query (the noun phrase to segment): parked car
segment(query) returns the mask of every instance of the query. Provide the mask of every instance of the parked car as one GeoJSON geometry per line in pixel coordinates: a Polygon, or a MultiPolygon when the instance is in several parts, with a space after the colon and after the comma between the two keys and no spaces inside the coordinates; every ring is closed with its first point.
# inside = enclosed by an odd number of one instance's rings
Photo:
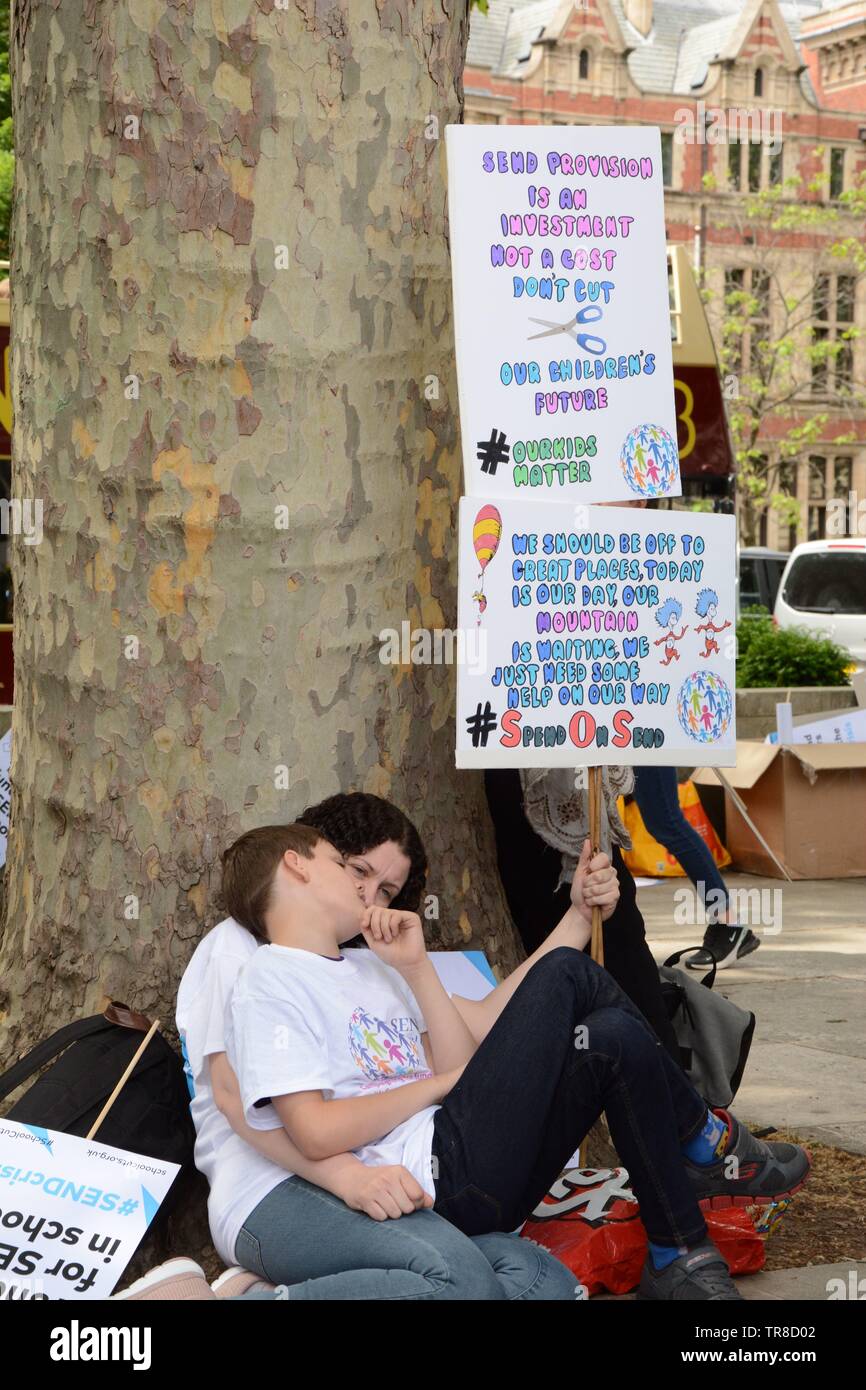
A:
{"type": "Polygon", "coordinates": [[[828,637],[850,653],[857,666],[866,665],[866,538],[851,538],[806,542],[795,547],[786,566],[775,604],[774,617],[780,627],[803,627],[818,637],[828,637]]]}
{"type": "Polygon", "coordinates": [[[761,547],[747,547],[739,549],[738,581],[738,614],[752,606],[760,605],[772,613],[783,572],[789,558],[789,553],[761,547]]]}

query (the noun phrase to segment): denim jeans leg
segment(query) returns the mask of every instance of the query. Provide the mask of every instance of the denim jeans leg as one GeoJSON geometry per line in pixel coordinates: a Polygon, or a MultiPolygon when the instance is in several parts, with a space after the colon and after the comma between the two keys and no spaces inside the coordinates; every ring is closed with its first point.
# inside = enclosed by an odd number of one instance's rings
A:
{"type": "Polygon", "coordinates": [[[434,1152],[438,1165],[435,1208],[471,1235],[494,1229],[510,1230],[530,1213],[600,1113],[606,1109],[615,1145],[626,1163],[652,1239],[677,1244],[698,1240],[706,1230],[679,1154],[680,1134],[701,1122],[707,1108],[683,1076],[677,1091],[677,1113],[664,1066],[675,1067],[644,1020],[606,973],[580,952],[562,947],[546,955],[527,975],[436,1114],[434,1124],[434,1152]]]}
{"type": "Polygon", "coordinates": [[[477,1244],[432,1210],[426,1209],[381,1222],[350,1208],[336,1196],[296,1176],[286,1179],[260,1202],[244,1223],[236,1243],[235,1257],[239,1265],[279,1288],[279,1296],[290,1301],[346,1301],[350,1300],[425,1301],[504,1300],[512,1296],[507,1282],[500,1279],[477,1244]]]}
{"type": "Polygon", "coordinates": [[[640,767],[635,769],[634,795],[646,828],[679,862],[696,887],[702,902],[706,905],[707,895],[712,894],[708,911],[713,921],[728,910],[728,889],[705,841],[684,817],[678,798],[676,772],[674,768],[640,767]]]}

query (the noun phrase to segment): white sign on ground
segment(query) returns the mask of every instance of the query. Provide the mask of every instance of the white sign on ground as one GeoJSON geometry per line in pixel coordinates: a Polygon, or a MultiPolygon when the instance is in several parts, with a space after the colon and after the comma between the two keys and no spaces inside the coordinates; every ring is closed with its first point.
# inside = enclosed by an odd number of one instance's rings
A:
{"type": "Polygon", "coordinates": [[[2,1118],[0,1122],[0,1294],[1,1298],[102,1299],[110,1296],[179,1171],[179,1166],[71,1135],[2,1118]]]}
{"type": "Polygon", "coordinates": [[[479,497],[518,496],[525,501],[605,501],[680,494],[660,140],[658,127],[519,127],[449,126],[446,131],[454,319],[465,492],[479,497]]]}
{"type": "Polygon", "coordinates": [[[481,500],[463,497],[460,504],[458,626],[462,632],[477,627],[483,660],[457,666],[457,767],[559,767],[623,764],[730,766],[735,765],[735,526],[734,517],[618,507],[569,507],[514,499],[481,500]]]}

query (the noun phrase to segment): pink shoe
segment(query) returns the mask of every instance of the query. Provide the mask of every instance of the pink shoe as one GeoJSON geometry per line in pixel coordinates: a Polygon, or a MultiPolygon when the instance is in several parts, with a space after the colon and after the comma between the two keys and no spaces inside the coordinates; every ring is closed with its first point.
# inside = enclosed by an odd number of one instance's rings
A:
{"type": "Polygon", "coordinates": [[[215,1296],[208,1283],[203,1269],[193,1260],[186,1258],[175,1258],[153,1269],[120,1293],[112,1295],[112,1299],[133,1301],[188,1300],[214,1300],[215,1296]]]}
{"type": "Polygon", "coordinates": [[[240,1297],[254,1289],[258,1291],[270,1291],[275,1290],[276,1286],[245,1270],[236,1266],[228,1269],[213,1282],[210,1287],[215,1296],[220,1299],[231,1299],[240,1297]]]}

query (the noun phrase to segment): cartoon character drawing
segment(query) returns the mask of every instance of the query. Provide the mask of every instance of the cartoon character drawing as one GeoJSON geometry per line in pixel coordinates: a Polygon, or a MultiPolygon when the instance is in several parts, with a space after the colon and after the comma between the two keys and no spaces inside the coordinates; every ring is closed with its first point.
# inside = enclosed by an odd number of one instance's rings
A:
{"type": "Polygon", "coordinates": [[[655,615],[657,623],[666,630],[662,637],[653,642],[655,646],[665,645],[664,659],[659,663],[663,666],[668,666],[673,660],[681,658],[675,644],[682,639],[688,630],[688,626],[684,626],[678,634],[674,629],[682,616],[682,604],[672,597],[667,599],[655,615]]]}
{"type": "Polygon", "coordinates": [[[486,596],[479,590],[472,594],[473,601],[477,602],[479,606],[479,617],[486,610],[487,604],[486,596]]]}
{"type": "Polygon", "coordinates": [[[695,611],[699,617],[707,619],[703,624],[696,626],[695,631],[699,633],[705,633],[705,649],[699,654],[703,658],[708,658],[711,654],[719,652],[719,645],[712,634],[717,634],[732,626],[730,620],[726,620],[721,626],[715,625],[714,620],[718,610],[718,596],[715,590],[708,588],[700,591],[697,598],[695,611]]]}

